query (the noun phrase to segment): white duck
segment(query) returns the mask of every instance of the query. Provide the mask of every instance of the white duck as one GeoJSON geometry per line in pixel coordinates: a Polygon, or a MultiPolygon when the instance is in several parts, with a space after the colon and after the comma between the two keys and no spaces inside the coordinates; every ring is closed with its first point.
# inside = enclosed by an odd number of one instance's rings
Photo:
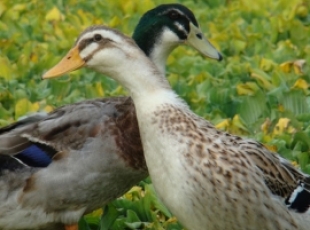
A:
{"type": "Polygon", "coordinates": [[[63,59],[53,68],[45,74],[44,78],[55,77],[85,66],[107,75],[116,80],[128,89],[135,105],[142,142],[147,166],[155,188],[159,196],[165,204],[184,226],[190,230],[224,230],[257,229],[290,230],[294,229],[308,230],[310,225],[309,204],[310,198],[309,187],[310,177],[295,169],[286,161],[270,152],[259,143],[226,133],[215,128],[212,124],[193,113],[188,107],[185,102],[174,93],[164,76],[136,45],[131,39],[116,31],[103,26],[97,26],[86,29],[80,36],[75,45],[63,59]],[[285,204],[281,196],[274,187],[282,188],[285,183],[289,194],[285,204]],[[289,188],[295,183],[295,188],[289,188]]]}

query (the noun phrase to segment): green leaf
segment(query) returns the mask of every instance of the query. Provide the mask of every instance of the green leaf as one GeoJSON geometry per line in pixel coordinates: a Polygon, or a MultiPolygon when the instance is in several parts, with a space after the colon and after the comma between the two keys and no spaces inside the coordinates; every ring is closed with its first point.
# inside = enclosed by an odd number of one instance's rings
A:
{"type": "Polygon", "coordinates": [[[101,219],[100,224],[100,229],[103,230],[109,230],[112,226],[115,221],[119,215],[119,214],[114,205],[112,204],[107,204],[104,209],[104,213],[101,219]]]}

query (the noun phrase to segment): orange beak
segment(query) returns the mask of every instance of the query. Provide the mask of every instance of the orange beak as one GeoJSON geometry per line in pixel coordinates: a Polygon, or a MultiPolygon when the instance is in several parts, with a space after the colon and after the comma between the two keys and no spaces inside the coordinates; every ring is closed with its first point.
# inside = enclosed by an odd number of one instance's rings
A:
{"type": "Polygon", "coordinates": [[[58,77],[67,73],[71,72],[80,68],[84,66],[85,65],[85,61],[80,57],[78,47],[76,46],[74,47],[73,47],[61,61],[52,68],[45,73],[42,78],[45,79],[58,77]]]}

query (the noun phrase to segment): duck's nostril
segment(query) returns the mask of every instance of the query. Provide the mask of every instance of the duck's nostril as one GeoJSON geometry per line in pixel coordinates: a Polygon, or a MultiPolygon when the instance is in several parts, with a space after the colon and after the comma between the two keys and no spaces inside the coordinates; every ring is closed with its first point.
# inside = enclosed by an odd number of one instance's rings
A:
{"type": "Polygon", "coordinates": [[[200,39],[202,39],[202,34],[198,33],[198,34],[195,35],[200,39]]]}

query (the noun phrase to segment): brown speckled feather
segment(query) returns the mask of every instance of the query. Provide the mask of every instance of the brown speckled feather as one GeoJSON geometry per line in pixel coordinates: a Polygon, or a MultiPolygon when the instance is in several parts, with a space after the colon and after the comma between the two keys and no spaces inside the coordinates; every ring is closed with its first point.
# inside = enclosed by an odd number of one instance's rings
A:
{"type": "Polygon", "coordinates": [[[152,117],[147,121],[141,120],[141,132],[145,135],[142,139],[150,140],[154,136],[159,137],[153,144],[149,141],[145,142],[145,153],[150,152],[146,159],[154,185],[161,199],[186,227],[190,229],[201,229],[201,225],[208,229],[275,229],[279,230],[290,229],[306,229],[308,221],[305,216],[287,208],[283,200],[279,200],[274,195],[286,197],[298,186],[298,180],[302,180],[306,183],[307,177],[288,163],[269,151],[261,144],[251,140],[241,138],[216,129],[213,125],[197,116],[182,106],[170,104],[159,105],[152,117]],[[172,164],[168,163],[161,166],[162,162],[169,162],[169,158],[179,159],[172,164]],[[160,166],[165,177],[158,176],[160,166]],[[191,218],[189,222],[188,214],[192,212],[191,218]],[[153,130],[148,132],[146,127],[153,130]],[[218,218],[222,221],[213,221],[218,218]],[[174,194],[178,194],[176,199],[174,194]]]}
{"type": "Polygon", "coordinates": [[[251,159],[259,170],[261,170],[266,184],[273,194],[277,195],[284,198],[288,197],[292,193],[299,183],[306,180],[307,176],[297,169],[292,164],[275,153],[272,153],[261,144],[252,140],[243,139],[237,142],[241,147],[239,148],[249,155],[251,159]]]}
{"type": "MultiPolygon", "coordinates": [[[[260,143],[250,139],[246,139],[216,130],[210,123],[208,131],[209,135],[205,136],[201,133],[197,136],[197,140],[206,141],[211,143],[213,139],[219,140],[223,146],[235,146],[236,151],[241,151],[248,155],[249,159],[253,162],[257,171],[261,174],[264,179],[265,183],[272,193],[285,199],[292,193],[299,183],[305,181],[308,177],[286,160],[282,158],[277,154],[271,152],[260,143]]],[[[177,115],[169,119],[168,117],[163,117],[162,122],[169,121],[169,124],[174,122],[179,123],[183,121],[183,125],[179,124],[176,130],[181,132],[188,133],[191,128],[195,128],[195,124],[189,121],[184,122],[181,117],[182,116],[177,115]]],[[[214,148],[220,148],[220,144],[214,144],[214,148]]],[[[157,112],[155,116],[164,116],[158,112],[157,112]]],[[[171,113],[172,109],[168,109],[167,113],[171,113]]],[[[196,148],[200,147],[201,146],[196,146],[196,148]]],[[[167,127],[171,127],[168,124],[167,127]]]]}
{"type": "MultiPolygon", "coordinates": [[[[18,137],[29,140],[23,146],[29,146],[32,141],[45,144],[59,151],[81,150],[89,139],[94,138],[105,133],[108,130],[112,130],[118,146],[121,150],[118,154],[132,167],[138,169],[145,168],[145,162],[143,156],[142,147],[133,103],[130,97],[117,97],[113,98],[88,100],[60,107],[44,117],[40,116],[36,120],[32,117],[31,121],[26,122],[22,121],[13,124],[8,127],[3,128],[0,132],[3,136],[0,136],[0,143],[6,134],[11,136],[12,139],[18,137]]],[[[7,154],[16,154],[14,147],[15,143],[10,146],[6,146],[7,154]],[[15,151],[9,152],[10,149],[15,151]]]]}

